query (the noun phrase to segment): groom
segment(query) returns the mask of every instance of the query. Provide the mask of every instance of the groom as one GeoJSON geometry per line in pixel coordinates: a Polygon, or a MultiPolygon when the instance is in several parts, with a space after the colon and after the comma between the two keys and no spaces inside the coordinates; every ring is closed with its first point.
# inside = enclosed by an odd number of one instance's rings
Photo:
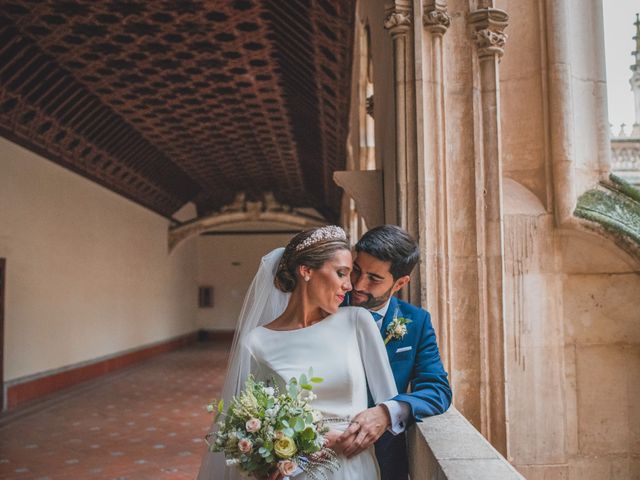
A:
{"type": "Polygon", "coordinates": [[[369,310],[376,321],[384,339],[388,341],[386,347],[399,395],[388,401],[359,413],[341,438],[346,456],[358,454],[375,442],[376,455],[381,469],[382,480],[408,480],[408,462],[405,433],[406,428],[423,417],[441,414],[447,410],[451,402],[451,390],[440,357],[435,335],[428,312],[396,298],[394,294],[409,283],[411,272],[419,260],[419,246],[409,234],[397,226],[384,225],[366,232],[356,245],[356,255],[351,276],[352,290],[349,296],[349,305],[363,307],[369,310]]]}

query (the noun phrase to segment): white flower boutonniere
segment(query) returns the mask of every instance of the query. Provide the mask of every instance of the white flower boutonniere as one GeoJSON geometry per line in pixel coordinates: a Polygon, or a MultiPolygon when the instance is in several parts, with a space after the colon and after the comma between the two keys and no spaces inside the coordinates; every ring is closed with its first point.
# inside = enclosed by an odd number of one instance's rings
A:
{"type": "Polygon", "coordinates": [[[407,327],[406,325],[412,322],[411,320],[403,317],[395,317],[391,323],[388,326],[386,330],[386,336],[384,342],[385,346],[392,340],[399,340],[403,338],[407,333],[407,327]]]}

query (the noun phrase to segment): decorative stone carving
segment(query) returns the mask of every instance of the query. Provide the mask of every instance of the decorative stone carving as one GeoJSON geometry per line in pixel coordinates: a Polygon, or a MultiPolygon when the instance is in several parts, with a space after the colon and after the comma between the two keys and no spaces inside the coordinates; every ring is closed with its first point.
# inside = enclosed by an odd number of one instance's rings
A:
{"type": "Polygon", "coordinates": [[[405,1],[399,1],[391,5],[387,6],[385,10],[386,16],[384,22],[384,28],[390,31],[393,36],[399,33],[404,33],[408,31],[412,24],[412,8],[410,3],[405,1]]]}
{"type": "Polygon", "coordinates": [[[385,18],[384,25],[385,29],[392,30],[398,27],[411,27],[411,19],[409,13],[393,12],[385,18]]]}
{"type": "Polygon", "coordinates": [[[280,204],[271,192],[263,193],[263,200],[253,201],[247,201],[245,192],[239,192],[230,204],[220,209],[220,211],[206,217],[196,219],[190,222],[169,229],[169,250],[171,251],[182,241],[193,236],[231,224],[240,225],[244,222],[255,222],[268,224],[277,223],[288,225],[300,230],[326,224],[323,218],[301,213],[286,205],[280,204]]]}
{"type": "Polygon", "coordinates": [[[601,230],[614,237],[615,241],[623,248],[636,256],[640,257],[640,190],[614,174],[610,174],[608,182],[600,182],[599,188],[589,190],[579,197],[574,216],[596,223],[601,230]]]}
{"type": "Polygon", "coordinates": [[[264,192],[264,206],[266,211],[275,212],[291,212],[292,210],[291,206],[280,204],[275,198],[274,194],[271,192],[264,192]]]}
{"type": "Polygon", "coordinates": [[[223,213],[237,212],[244,211],[246,203],[246,192],[237,192],[233,201],[233,202],[228,205],[224,206],[220,209],[220,212],[223,213]]]}
{"type": "Polygon", "coordinates": [[[254,202],[247,200],[245,192],[238,192],[234,198],[233,202],[221,208],[220,213],[252,212],[256,213],[266,211],[274,212],[291,211],[291,207],[280,204],[275,198],[272,192],[265,192],[263,195],[263,200],[254,201],[254,202]]]}
{"type": "Polygon", "coordinates": [[[508,14],[501,10],[493,8],[478,9],[470,14],[470,23],[474,30],[472,34],[472,38],[476,44],[480,59],[490,58],[496,55],[499,57],[503,56],[505,43],[508,37],[504,30],[508,24],[508,14]]]}
{"type": "Polygon", "coordinates": [[[486,49],[490,53],[495,52],[501,54],[506,43],[507,35],[502,32],[498,32],[487,28],[475,32],[474,39],[479,49],[486,49]]]}
{"type": "Polygon", "coordinates": [[[446,4],[442,4],[436,1],[429,4],[425,4],[423,16],[423,25],[425,28],[433,33],[442,35],[446,32],[450,25],[451,20],[446,8],[446,4]]]}

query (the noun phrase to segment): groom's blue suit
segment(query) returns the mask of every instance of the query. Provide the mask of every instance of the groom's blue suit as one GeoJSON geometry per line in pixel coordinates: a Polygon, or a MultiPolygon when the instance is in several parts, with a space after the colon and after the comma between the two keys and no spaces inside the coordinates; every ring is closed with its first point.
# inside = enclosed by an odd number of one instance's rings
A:
{"type": "MultiPolygon", "coordinates": [[[[382,322],[381,333],[384,339],[387,335],[386,330],[394,318],[405,318],[412,321],[407,325],[407,334],[401,339],[393,339],[388,342],[386,348],[399,394],[393,400],[407,403],[411,411],[407,426],[426,417],[443,413],[449,408],[452,395],[447,376],[441,361],[434,331],[428,311],[392,297],[386,314],[382,322]]],[[[408,478],[408,464],[405,434],[393,435],[387,431],[376,443],[376,453],[381,470],[383,480],[404,480],[408,478]]]]}

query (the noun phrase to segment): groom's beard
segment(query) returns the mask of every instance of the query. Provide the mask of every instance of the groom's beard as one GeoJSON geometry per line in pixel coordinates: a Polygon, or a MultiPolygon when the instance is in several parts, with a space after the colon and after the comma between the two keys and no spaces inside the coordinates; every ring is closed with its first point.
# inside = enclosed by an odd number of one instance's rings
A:
{"type": "Polygon", "coordinates": [[[366,292],[356,291],[359,295],[367,296],[367,298],[364,302],[356,303],[354,300],[352,295],[349,302],[353,306],[357,306],[365,308],[371,310],[381,306],[385,304],[388,300],[392,293],[393,286],[379,297],[375,297],[371,294],[366,292]]]}

